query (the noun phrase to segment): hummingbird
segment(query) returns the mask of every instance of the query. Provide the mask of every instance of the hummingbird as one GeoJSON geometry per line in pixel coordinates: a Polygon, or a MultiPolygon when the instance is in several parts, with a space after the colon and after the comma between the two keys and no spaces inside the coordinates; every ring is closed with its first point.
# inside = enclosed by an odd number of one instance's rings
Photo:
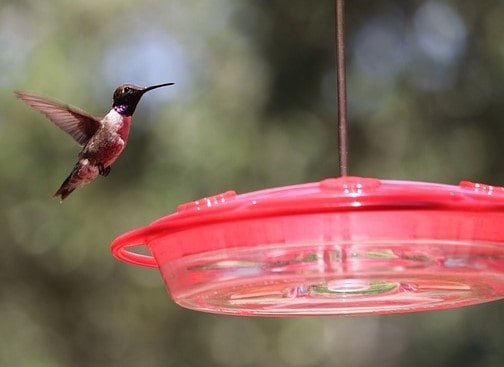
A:
{"type": "Polygon", "coordinates": [[[124,84],[116,88],[113,95],[113,102],[111,110],[102,118],[95,117],[75,107],[42,97],[22,92],[14,92],[17,97],[46,116],[58,127],[70,135],[83,147],[78,156],[78,161],[71,172],[54,195],[62,201],[75,190],[95,180],[99,175],[106,176],[110,173],[112,165],[123,151],[127,143],[133,114],[142,96],[147,92],[157,88],[173,85],[175,83],[166,83],[147,87],[139,87],[132,84],[124,84]]]}

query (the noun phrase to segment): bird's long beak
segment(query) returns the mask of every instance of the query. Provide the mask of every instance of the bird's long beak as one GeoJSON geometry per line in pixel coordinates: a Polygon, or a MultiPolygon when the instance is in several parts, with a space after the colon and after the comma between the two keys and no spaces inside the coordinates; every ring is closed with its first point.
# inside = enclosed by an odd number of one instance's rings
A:
{"type": "Polygon", "coordinates": [[[163,83],[165,84],[161,84],[147,87],[143,89],[142,90],[143,93],[147,92],[154,89],[167,86],[173,85],[176,83],[163,83]]]}

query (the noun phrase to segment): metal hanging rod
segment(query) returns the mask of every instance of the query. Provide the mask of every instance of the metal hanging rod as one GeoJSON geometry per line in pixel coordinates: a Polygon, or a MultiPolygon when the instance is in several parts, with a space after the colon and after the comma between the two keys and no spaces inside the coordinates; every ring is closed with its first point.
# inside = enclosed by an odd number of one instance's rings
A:
{"type": "Polygon", "coordinates": [[[337,71],[337,94],[338,116],[338,127],[339,137],[338,141],[339,145],[339,164],[340,176],[348,176],[348,143],[347,120],[347,106],[346,83],[345,52],[345,34],[344,30],[345,22],[345,5],[344,0],[335,0],[335,25],[336,47],[337,71]]]}

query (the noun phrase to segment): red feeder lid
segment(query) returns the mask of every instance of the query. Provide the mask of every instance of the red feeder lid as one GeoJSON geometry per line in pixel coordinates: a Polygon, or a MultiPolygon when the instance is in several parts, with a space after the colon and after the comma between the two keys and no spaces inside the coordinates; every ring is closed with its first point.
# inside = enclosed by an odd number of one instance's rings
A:
{"type": "Polygon", "coordinates": [[[169,292],[178,304],[195,310],[238,315],[282,315],[359,314],[405,312],[448,308],[485,302],[504,298],[504,188],[462,181],[459,186],[416,182],[381,180],[372,178],[344,177],[327,179],[320,182],[270,189],[239,195],[232,191],[180,205],[175,213],[118,237],[112,244],[113,256],[130,263],[159,268],[169,292]],[[142,255],[131,251],[132,246],[146,245],[153,256],[142,255]]]}

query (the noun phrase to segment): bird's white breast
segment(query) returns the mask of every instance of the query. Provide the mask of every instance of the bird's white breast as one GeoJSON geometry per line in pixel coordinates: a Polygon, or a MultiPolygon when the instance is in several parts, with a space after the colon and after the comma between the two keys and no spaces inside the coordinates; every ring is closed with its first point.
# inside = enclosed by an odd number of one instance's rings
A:
{"type": "Polygon", "coordinates": [[[115,109],[111,109],[111,111],[103,118],[102,122],[105,127],[111,132],[117,132],[123,127],[125,120],[124,122],[124,117],[118,113],[115,109]]]}

